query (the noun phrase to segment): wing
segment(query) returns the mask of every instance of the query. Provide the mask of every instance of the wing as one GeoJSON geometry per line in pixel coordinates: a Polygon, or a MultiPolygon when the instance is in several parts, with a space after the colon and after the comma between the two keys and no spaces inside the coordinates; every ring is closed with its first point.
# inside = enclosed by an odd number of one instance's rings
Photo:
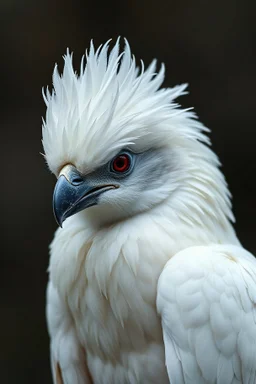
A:
{"type": "Polygon", "coordinates": [[[171,384],[239,384],[256,384],[256,262],[253,256],[241,247],[229,245],[192,247],[178,253],[168,262],[161,275],[158,283],[157,308],[161,316],[165,348],[166,364],[171,384]]]}
{"type": "Polygon", "coordinates": [[[87,384],[92,383],[85,359],[86,355],[85,351],[81,346],[78,341],[71,317],[65,305],[60,299],[56,289],[53,286],[51,282],[49,282],[47,292],[47,316],[48,328],[51,340],[51,365],[54,384],[87,384]]]}

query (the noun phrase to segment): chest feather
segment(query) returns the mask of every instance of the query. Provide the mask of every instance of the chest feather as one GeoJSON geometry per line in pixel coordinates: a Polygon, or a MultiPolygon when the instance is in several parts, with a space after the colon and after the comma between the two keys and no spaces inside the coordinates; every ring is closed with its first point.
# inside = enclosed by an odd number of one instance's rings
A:
{"type": "Polygon", "coordinates": [[[110,358],[118,355],[120,348],[127,351],[142,350],[150,343],[159,343],[162,339],[160,323],[155,304],[158,278],[167,260],[167,256],[160,252],[159,258],[151,249],[146,252],[144,241],[129,242],[129,246],[124,244],[113,243],[108,246],[100,239],[96,239],[86,248],[87,253],[82,260],[76,281],[66,295],[66,299],[74,319],[79,338],[86,347],[88,352],[110,358]]]}

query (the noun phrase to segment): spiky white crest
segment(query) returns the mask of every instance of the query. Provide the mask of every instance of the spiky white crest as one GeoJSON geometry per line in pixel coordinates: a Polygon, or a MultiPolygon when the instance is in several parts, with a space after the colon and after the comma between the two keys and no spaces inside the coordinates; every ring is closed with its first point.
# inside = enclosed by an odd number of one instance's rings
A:
{"type": "Polygon", "coordinates": [[[86,52],[86,66],[82,57],[79,76],[74,70],[72,63],[72,55],[68,50],[64,58],[64,71],[60,77],[56,65],[53,74],[53,90],[52,95],[48,89],[43,93],[45,102],[47,106],[46,120],[43,124],[43,144],[47,162],[51,171],[57,174],[58,170],[66,163],[73,163],[82,171],[87,171],[98,166],[107,161],[122,147],[132,146],[135,151],[158,145],[166,145],[185,139],[197,139],[205,141],[208,139],[202,134],[203,125],[194,119],[195,115],[189,111],[182,111],[173,100],[184,93],[186,85],[177,86],[173,88],[159,89],[164,79],[164,65],[162,65],[160,71],[156,74],[156,59],[145,71],[142,61],[140,69],[136,67],[135,57],[131,55],[129,44],[125,40],[125,50],[119,54],[119,38],[108,56],[109,42],[95,50],[92,41],[88,55],[86,52]]]}
{"type": "MultiPolygon", "coordinates": [[[[219,162],[217,157],[206,144],[211,142],[204,133],[207,129],[196,119],[196,115],[191,110],[183,110],[173,101],[185,92],[186,85],[177,86],[173,88],[159,89],[164,79],[164,65],[156,74],[156,59],[145,71],[142,61],[140,70],[137,66],[127,41],[123,52],[119,53],[119,39],[108,55],[109,42],[95,50],[92,42],[84,64],[84,57],[82,58],[79,76],[74,70],[72,63],[72,55],[67,51],[62,75],[60,77],[56,65],[53,74],[53,90],[52,95],[47,88],[44,98],[47,106],[46,120],[43,124],[43,143],[46,159],[51,171],[57,175],[60,169],[67,163],[74,164],[80,172],[87,173],[107,162],[122,148],[129,148],[135,152],[143,151],[150,148],[168,148],[177,160],[176,172],[168,176],[171,186],[168,193],[172,195],[168,201],[174,212],[185,221],[206,225],[206,222],[213,231],[217,220],[224,228],[230,228],[229,220],[234,220],[231,208],[230,195],[224,177],[218,168],[219,162]],[[177,193],[170,193],[176,189],[180,191],[177,193]]],[[[154,197],[160,197],[166,193],[164,184],[157,193],[153,190],[154,197]]],[[[124,198],[128,201],[128,194],[127,190],[124,198]]],[[[148,201],[143,194],[142,201],[148,201]]]]}

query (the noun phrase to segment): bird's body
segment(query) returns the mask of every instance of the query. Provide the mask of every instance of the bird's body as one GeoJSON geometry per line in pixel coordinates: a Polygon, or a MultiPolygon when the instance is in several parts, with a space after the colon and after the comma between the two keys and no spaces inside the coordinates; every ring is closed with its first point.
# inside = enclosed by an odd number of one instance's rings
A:
{"type": "MultiPolygon", "coordinates": [[[[156,308],[156,296],[158,279],[167,261],[179,251],[193,245],[206,244],[205,231],[194,231],[195,238],[188,238],[190,226],[182,223],[171,229],[164,226],[161,209],[153,213],[151,217],[137,217],[100,230],[94,229],[90,222],[84,227],[84,218],[73,217],[64,228],[58,230],[52,248],[52,256],[50,266],[52,282],[59,292],[60,300],[66,304],[64,313],[75,321],[70,321],[70,328],[73,327],[79,342],[86,351],[85,360],[95,383],[168,383],[161,325],[161,321],[156,308]]],[[[48,294],[48,316],[51,320],[51,311],[56,312],[55,298],[51,309],[51,292],[48,294]]],[[[232,231],[225,234],[231,243],[237,243],[232,231]]],[[[66,318],[61,316],[57,329],[61,330],[66,318]]],[[[221,242],[215,235],[209,233],[212,243],[221,242]]],[[[64,327],[62,338],[66,336],[64,327]]],[[[50,285],[50,291],[55,289],[50,285]]]]}
{"type": "MultiPolygon", "coordinates": [[[[55,383],[74,384],[92,383],[101,384],[145,383],[200,384],[221,384],[256,383],[256,263],[253,257],[241,247],[231,224],[232,216],[228,189],[218,166],[217,156],[201,142],[206,140],[200,131],[204,128],[186,112],[181,116],[174,110],[167,117],[165,102],[159,116],[159,131],[152,133],[157,123],[153,118],[159,111],[158,101],[164,96],[168,105],[168,89],[153,103],[146,93],[154,92],[146,86],[153,84],[152,76],[145,72],[136,86],[132,88],[134,103],[122,94],[122,87],[129,77],[138,79],[131,69],[133,63],[126,51],[123,67],[119,69],[118,87],[112,89],[112,98],[106,95],[107,101],[101,111],[92,105],[104,88],[104,80],[90,81],[89,105],[85,103],[86,118],[93,128],[79,127],[74,116],[77,112],[81,123],[84,110],[78,112],[75,105],[80,103],[79,96],[83,90],[80,80],[76,97],[74,93],[75,75],[64,73],[64,79],[55,81],[56,94],[65,105],[72,106],[67,114],[57,115],[56,98],[52,103],[49,94],[47,100],[49,113],[45,128],[44,145],[49,166],[57,175],[65,164],[72,164],[59,180],[63,183],[69,182],[74,187],[84,188],[83,175],[91,175],[93,181],[100,179],[94,168],[100,169],[101,189],[104,176],[104,164],[123,148],[128,148],[132,173],[119,180],[114,173],[115,181],[108,175],[104,187],[112,188],[101,195],[110,196],[101,204],[90,201],[88,210],[81,209],[66,221],[62,229],[58,229],[51,247],[50,274],[47,297],[47,315],[51,344],[52,368],[55,383]],[[109,103],[115,104],[115,109],[111,116],[111,122],[118,118],[119,126],[113,139],[113,155],[107,145],[102,160],[94,167],[94,162],[103,155],[96,150],[96,140],[103,140],[108,127],[94,129],[109,103]],[[82,129],[88,129],[88,144],[84,146],[85,153],[77,154],[81,140],[73,141],[82,129]],[[152,114],[151,138],[144,135],[144,125],[150,126],[147,108],[152,114]],[[51,150],[51,142],[58,137],[62,143],[57,150],[51,150]],[[131,188],[131,193],[121,195],[126,178],[131,180],[125,191],[131,188]],[[142,113],[136,93],[141,97],[145,89],[145,98],[142,113]],[[143,185],[140,191],[132,179],[133,173],[143,185]],[[74,166],[79,170],[79,179],[73,177],[74,166]],[[68,99],[63,96],[72,89],[74,94],[68,99]],[[168,133],[167,126],[181,133],[168,133]],[[72,118],[75,123],[69,128],[67,122],[72,118]],[[120,138],[121,125],[126,133],[120,138]],[[162,132],[161,144],[155,144],[162,132]],[[116,196],[114,205],[110,199],[112,194],[116,196]],[[88,118],[97,112],[99,117],[88,118]],[[68,138],[69,130],[73,134],[68,138]],[[61,81],[64,85],[60,91],[61,81]]],[[[116,46],[109,65],[101,64],[105,55],[98,54],[98,63],[103,74],[117,68],[111,62],[120,63],[116,46]]],[[[87,76],[97,62],[97,55],[93,51],[88,59],[87,76]]],[[[182,90],[172,89],[169,98],[181,94],[182,90]]],[[[56,189],[54,200],[58,204],[60,190],[56,189]]],[[[66,71],[71,69],[68,61],[66,71]]],[[[62,208],[58,206],[57,217],[62,208]]],[[[103,149],[105,144],[98,141],[103,149]]]]}

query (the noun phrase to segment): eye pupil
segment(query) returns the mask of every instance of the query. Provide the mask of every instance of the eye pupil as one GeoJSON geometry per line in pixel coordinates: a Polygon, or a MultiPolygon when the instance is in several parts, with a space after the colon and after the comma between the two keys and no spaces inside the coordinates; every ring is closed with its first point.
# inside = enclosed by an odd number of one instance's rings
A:
{"type": "Polygon", "coordinates": [[[113,160],[113,164],[112,167],[115,172],[124,172],[128,170],[130,166],[130,158],[128,155],[124,154],[118,156],[113,160]]]}

